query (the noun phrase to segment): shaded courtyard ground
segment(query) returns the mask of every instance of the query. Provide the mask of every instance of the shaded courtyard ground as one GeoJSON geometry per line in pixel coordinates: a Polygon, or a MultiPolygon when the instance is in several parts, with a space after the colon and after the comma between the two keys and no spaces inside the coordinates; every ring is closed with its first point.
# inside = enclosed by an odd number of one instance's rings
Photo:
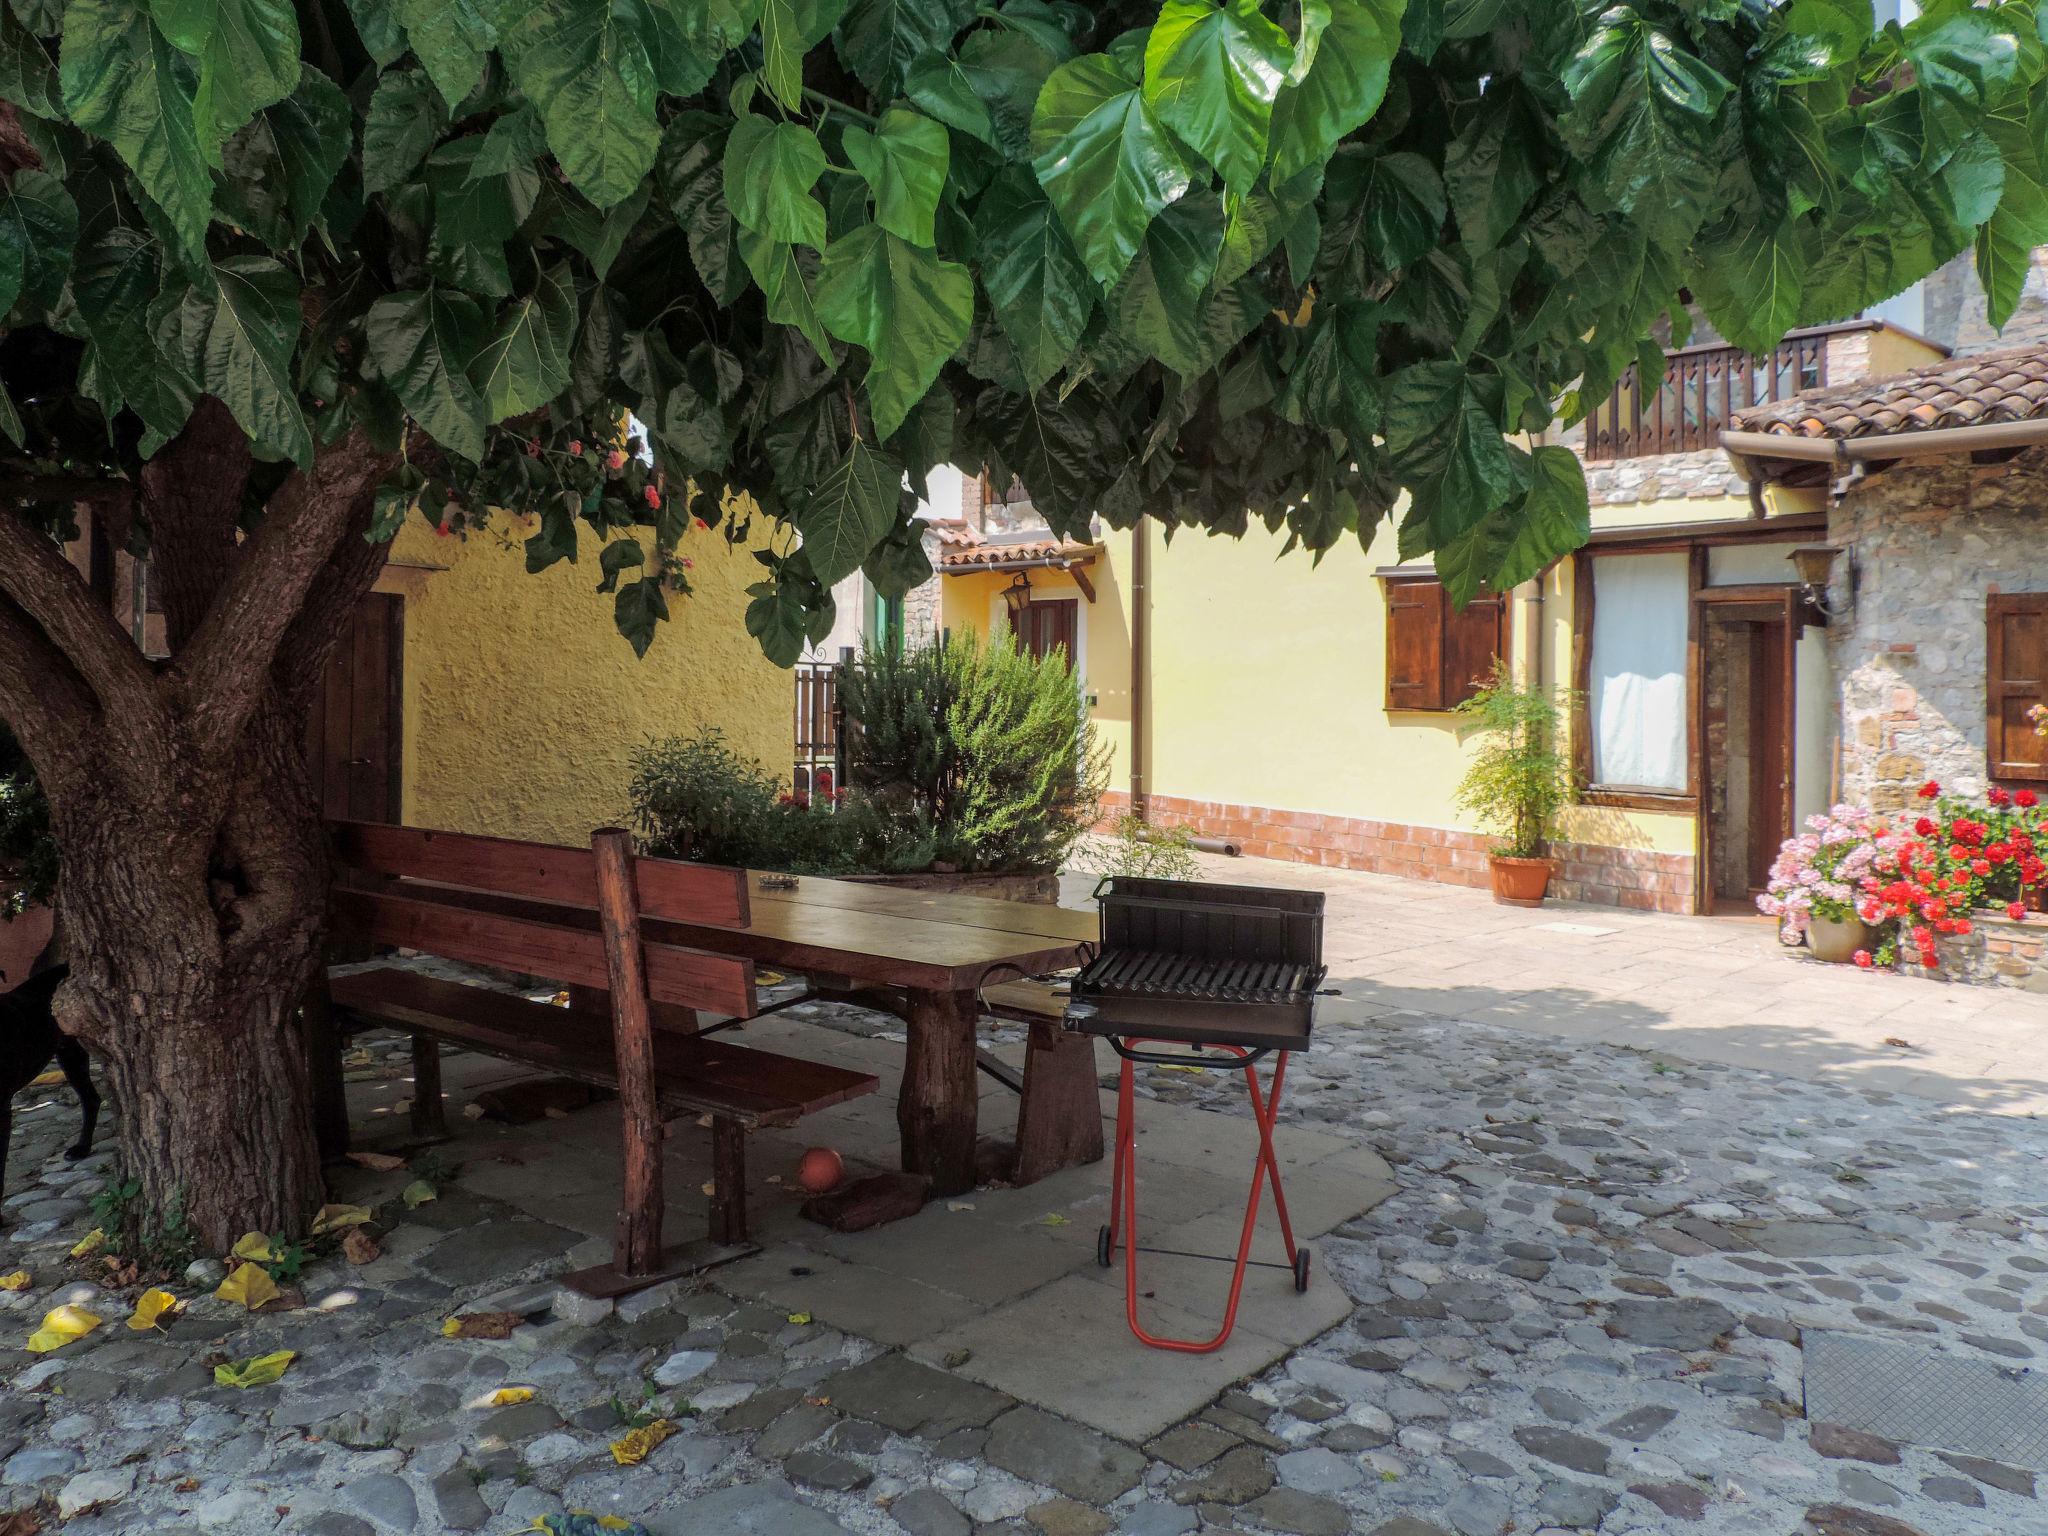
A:
{"type": "MultiPolygon", "coordinates": [[[[2033,1115],[2048,1093],[2048,999],[1826,969],[1780,954],[1767,926],[1561,907],[1511,912],[1469,892],[1281,864],[1211,861],[1215,877],[1328,888],[1332,982],[1315,1049],[1292,1066],[1280,1144],[1318,1265],[1308,1296],[1255,1271],[1234,1353],[1198,1362],[1143,1351],[1122,1329],[1121,1272],[1093,1265],[1107,1168],[1074,1170],[1025,1191],[982,1190],[880,1232],[835,1237],[795,1218],[794,1151],[829,1140],[859,1165],[887,1162],[899,1050],[886,1017],[820,1005],[752,1027],[764,1042],[877,1070],[886,1093],[753,1144],[760,1256],[608,1311],[566,1298],[546,1277],[607,1250],[617,1139],[609,1106],[514,1128],[455,1115],[455,1138],[406,1171],[349,1173],[338,1197],[376,1205],[385,1236],[374,1264],[319,1259],[299,1278],[304,1307],[253,1317],[202,1295],[166,1335],[129,1333],[119,1296],[88,1298],[105,1325],[54,1356],[0,1355],[0,1510],[33,1504],[68,1531],[380,1533],[518,1529],[567,1506],[626,1516],[665,1536],[738,1533],[1078,1536],[1219,1529],[1475,1536],[1567,1530],[1892,1536],[2048,1527],[2031,1468],[2047,1464],[2048,1403],[2026,1394],[2048,1347],[2048,1135],[2033,1115]],[[682,1426],[639,1467],[613,1463],[622,1412],[650,1406],[682,1426]],[[208,1360],[298,1350],[282,1383],[243,1392],[214,1385],[208,1360]],[[505,1306],[530,1318],[503,1341],[442,1339],[444,1317],[505,1306]],[[1957,1381],[1964,1406],[2010,1392],[2004,1418],[1937,1411],[1935,1381],[1957,1381]],[[439,1197],[408,1211],[397,1195],[425,1167],[439,1197]],[[531,1387],[531,1401],[490,1406],[501,1386],[531,1387]],[[1809,1419],[1816,1401],[1857,1422],[1809,1419]]],[[[1148,1241],[1223,1251],[1251,1156],[1242,1088],[1218,1076],[1149,1071],[1143,1202],[1148,1241]]],[[[87,1271],[66,1258],[103,1169],[52,1160],[74,1123],[62,1093],[21,1101],[0,1265],[36,1275],[0,1317],[21,1335],[87,1271]]],[[[350,1090],[362,1136],[398,1136],[409,1086],[400,1042],[370,1042],[350,1090]]],[[[1213,1315],[1221,1267],[1148,1259],[1148,1305],[1213,1315]]],[[[671,1140],[672,1222],[693,1229],[705,1151],[687,1126],[671,1140]]],[[[516,1068],[451,1057],[451,1111],[516,1068]]],[[[989,1083],[983,1128],[1000,1132],[1015,1103],[989,1083]]]]}

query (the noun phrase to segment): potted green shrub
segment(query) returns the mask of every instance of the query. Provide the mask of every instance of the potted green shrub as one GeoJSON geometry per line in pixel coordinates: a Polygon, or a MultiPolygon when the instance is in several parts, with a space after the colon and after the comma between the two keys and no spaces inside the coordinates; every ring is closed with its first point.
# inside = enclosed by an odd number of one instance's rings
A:
{"type": "Polygon", "coordinates": [[[1569,693],[1516,684],[1504,663],[1497,662],[1490,682],[1458,706],[1458,714],[1476,727],[1479,738],[1476,751],[1458,787],[1456,801],[1498,836],[1488,856],[1494,900],[1508,905],[1541,905],[1556,867],[1548,852],[1558,815],[1571,799],[1577,783],[1564,741],[1563,718],[1572,701],[1569,693]]]}

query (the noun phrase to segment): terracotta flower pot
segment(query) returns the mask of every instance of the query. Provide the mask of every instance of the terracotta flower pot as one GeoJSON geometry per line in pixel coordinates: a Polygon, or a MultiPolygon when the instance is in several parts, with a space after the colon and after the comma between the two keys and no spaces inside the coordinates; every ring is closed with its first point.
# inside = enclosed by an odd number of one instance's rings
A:
{"type": "Polygon", "coordinates": [[[1869,928],[1857,918],[1835,919],[1817,916],[1811,918],[1808,928],[1808,946],[1817,959],[1831,963],[1849,963],[1858,949],[1869,948],[1869,928]]]}
{"type": "Polygon", "coordinates": [[[1521,858],[1488,854],[1493,898],[1497,903],[1526,907],[1537,907],[1543,903],[1549,882],[1557,867],[1555,861],[1547,858],[1521,858]]]}

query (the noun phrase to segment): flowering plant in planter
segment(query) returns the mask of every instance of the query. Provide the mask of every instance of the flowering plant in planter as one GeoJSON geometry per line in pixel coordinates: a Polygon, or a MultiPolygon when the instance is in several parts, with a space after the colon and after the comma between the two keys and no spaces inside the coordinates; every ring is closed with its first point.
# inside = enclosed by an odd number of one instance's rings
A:
{"type": "Polygon", "coordinates": [[[1865,921],[1886,930],[1877,950],[1858,964],[1892,964],[1910,943],[1914,963],[1929,970],[1938,968],[1937,937],[1972,932],[1971,910],[2002,907],[2010,917],[2025,917],[2025,893],[2048,879],[2048,814],[2034,790],[1992,787],[1982,805],[1944,794],[1937,780],[1928,780],[1916,793],[1921,806],[1908,822],[1911,835],[1899,849],[1894,868],[1863,878],[1857,909],[1865,921]]]}
{"type": "Polygon", "coordinates": [[[1803,932],[1814,918],[1846,922],[1865,915],[1859,907],[1868,881],[1895,873],[1908,840],[1868,810],[1840,803],[1828,811],[1807,817],[1806,831],[1784,842],[1772,866],[1767,891],[1756,900],[1761,912],[1782,918],[1793,933],[1803,932]]]}

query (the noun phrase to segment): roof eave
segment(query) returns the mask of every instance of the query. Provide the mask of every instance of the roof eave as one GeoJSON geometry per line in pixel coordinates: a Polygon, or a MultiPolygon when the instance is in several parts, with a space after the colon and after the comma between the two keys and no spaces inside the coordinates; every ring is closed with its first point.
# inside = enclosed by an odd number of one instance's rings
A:
{"type": "Polygon", "coordinates": [[[1750,483],[1775,480],[1794,467],[1819,462],[1847,468],[1851,463],[1956,456],[1982,451],[2048,444],[2048,417],[2027,420],[1928,430],[1914,429],[1852,437],[1820,437],[1730,429],[1721,432],[1720,444],[1738,474],[1750,483]]]}

